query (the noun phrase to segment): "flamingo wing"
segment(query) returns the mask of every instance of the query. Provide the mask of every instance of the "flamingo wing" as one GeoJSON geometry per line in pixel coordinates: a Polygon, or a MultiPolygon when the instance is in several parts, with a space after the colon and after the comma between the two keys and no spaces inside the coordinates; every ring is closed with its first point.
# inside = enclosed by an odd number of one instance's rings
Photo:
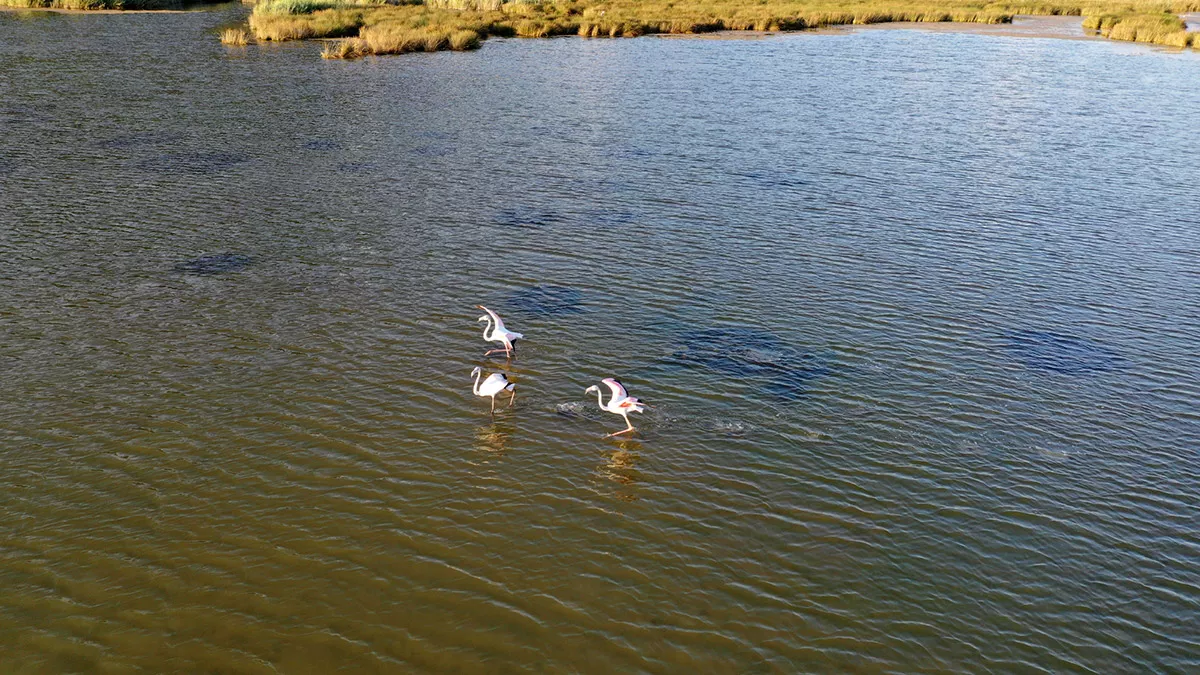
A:
{"type": "Polygon", "coordinates": [[[628,398],[628,393],[622,384],[614,378],[606,378],[601,381],[609,387],[612,392],[612,398],[610,404],[618,404],[623,400],[628,398]]]}
{"type": "Polygon", "coordinates": [[[480,387],[481,396],[491,396],[506,388],[509,384],[505,375],[501,373],[493,373],[486,378],[480,387]]]}
{"type": "Polygon", "coordinates": [[[493,332],[501,334],[507,332],[501,319],[495,312],[482,305],[477,305],[478,308],[486,312],[493,320],[495,325],[494,326],[493,332]]]}

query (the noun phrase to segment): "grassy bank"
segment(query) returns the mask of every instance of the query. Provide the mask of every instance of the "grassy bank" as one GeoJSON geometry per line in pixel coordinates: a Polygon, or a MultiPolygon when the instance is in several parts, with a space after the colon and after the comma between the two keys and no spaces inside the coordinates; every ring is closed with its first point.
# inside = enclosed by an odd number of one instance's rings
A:
{"type": "Polygon", "coordinates": [[[1015,14],[1069,15],[1084,17],[1084,25],[1110,38],[1176,46],[1200,45],[1173,13],[1200,10],[1200,0],[1095,0],[1035,3],[977,2],[950,0],[921,2],[878,0],[701,0],[697,2],[675,2],[663,0],[563,0],[548,2],[481,0],[418,0],[390,5],[380,0],[263,0],[256,5],[248,23],[257,40],[288,40],[322,38],[344,38],[325,47],[324,58],[352,58],[367,55],[475,48],[489,36],[544,37],[566,35],[615,38],[654,34],[701,33],[728,30],[776,31],[889,22],[931,22],[1008,23],[1015,14]]]}

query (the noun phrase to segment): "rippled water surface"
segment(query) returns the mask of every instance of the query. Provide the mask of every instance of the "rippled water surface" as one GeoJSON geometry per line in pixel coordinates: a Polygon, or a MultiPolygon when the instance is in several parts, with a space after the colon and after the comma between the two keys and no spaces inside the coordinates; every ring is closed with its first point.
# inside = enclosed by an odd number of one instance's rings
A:
{"type": "Polygon", "coordinates": [[[740,40],[490,40],[481,51],[327,63],[313,44],[224,49],[213,31],[246,11],[239,6],[189,14],[100,16],[0,13],[0,659],[6,672],[1032,672],[1197,672],[1200,649],[1200,414],[1199,57],[1123,44],[897,30],[740,40]],[[633,439],[603,439],[623,425],[583,389],[613,375],[650,404],[633,439]],[[517,384],[516,406],[491,417],[469,388],[474,366],[506,371],[517,384]],[[483,356],[479,302],[527,336],[513,361],[483,356]]]}

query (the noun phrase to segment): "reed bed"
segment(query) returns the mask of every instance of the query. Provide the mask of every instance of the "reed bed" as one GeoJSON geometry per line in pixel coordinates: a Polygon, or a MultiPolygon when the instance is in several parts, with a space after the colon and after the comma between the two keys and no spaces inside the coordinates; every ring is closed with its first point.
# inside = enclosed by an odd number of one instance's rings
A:
{"type": "Polygon", "coordinates": [[[250,35],[246,30],[239,28],[232,28],[221,31],[220,40],[222,44],[230,46],[244,46],[248,44],[250,35]]]}
{"type": "Polygon", "coordinates": [[[1187,33],[1175,13],[1200,10],[1200,0],[1065,0],[1061,2],[989,2],[985,0],[927,0],[699,0],[695,2],[656,0],[260,0],[250,18],[250,29],[258,40],[291,40],[321,38],[346,38],[339,43],[327,45],[322,55],[328,58],[354,58],[365,55],[475,48],[490,36],[546,37],[572,35],[594,38],[633,37],[650,34],[682,34],[721,31],[776,31],[891,22],[929,22],[1008,23],[1017,14],[1085,16],[1084,23],[1109,38],[1178,46],[1197,45],[1195,34],[1187,33]]]}
{"type": "Polygon", "coordinates": [[[1086,17],[1083,23],[1084,29],[1095,30],[1105,37],[1116,40],[1140,42],[1183,48],[1195,44],[1197,34],[1186,32],[1186,23],[1173,13],[1158,12],[1160,13],[1124,13],[1095,15],[1086,17]]]}

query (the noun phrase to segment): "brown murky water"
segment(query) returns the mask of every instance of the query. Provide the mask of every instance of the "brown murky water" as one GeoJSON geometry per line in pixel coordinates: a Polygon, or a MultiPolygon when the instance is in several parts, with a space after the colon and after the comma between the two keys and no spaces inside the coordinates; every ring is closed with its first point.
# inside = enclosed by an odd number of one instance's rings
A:
{"type": "Polygon", "coordinates": [[[315,44],[223,49],[211,32],[243,8],[180,15],[0,15],[0,481],[0,659],[6,672],[1008,672],[1190,672],[1197,666],[1200,316],[1196,203],[1200,58],[1119,44],[900,31],[785,36],[753,41],[489,41],[481,52],[324,63],[315,44]],[[602,439],[620,426],[583,388],[614,375],[650,404],[635,439],[602,439]],[[469,388],[473,366],[508,372],[518,386],[517,406],[491,417],[469,388]],[[482,356],[480,301],[528,336],[513,362],[482,356]]]}

